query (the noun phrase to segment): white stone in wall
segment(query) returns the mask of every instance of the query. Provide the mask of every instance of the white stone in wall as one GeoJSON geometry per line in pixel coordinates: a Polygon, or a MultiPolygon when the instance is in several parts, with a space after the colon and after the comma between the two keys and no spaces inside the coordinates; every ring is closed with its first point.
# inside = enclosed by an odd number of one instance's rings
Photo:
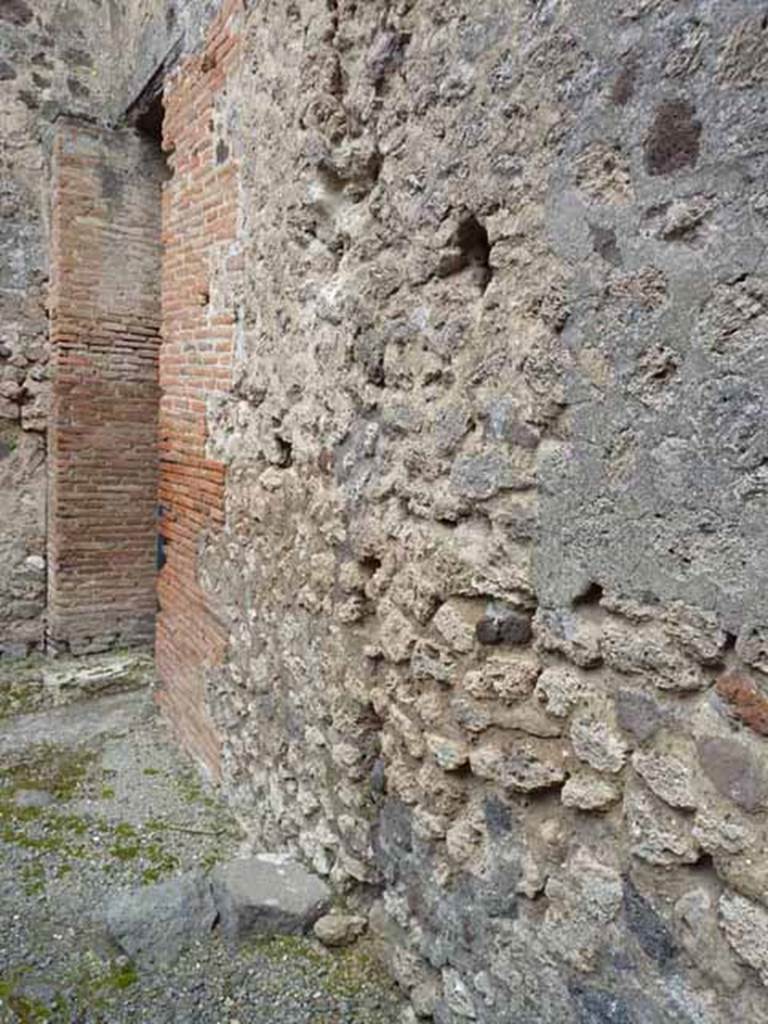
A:
{"type": "Polygon", "coordinates": [[[618,801],[621,796],[621,789],[613,780],[586,772],[578,772],[568,778],[561,792],[561,800],[565,806],[587,811],[605,810],[618,801]]]}
{"type": "Polygon", "coordinates": [[[600,707],[595,708],[591,706],[576,715],[571,723],[570,736],[576,756],[597,771],[612,773],[618,773],[624,765],[628,748],[623,738],[612,726],[607,718],[599,717],[600,707]]]}
{"type": "Polygon", "coordinates": [[[543,703],[550,714],[560,717],[565,717],[581,702],[589,698],[593,688],[576,670],[570,667],[553,666],[545,669],[538,678],[535,689],[535,695],[543,703]]]}
{"type": "Polygon", "coordinates": [[[698,800],[694,790],[694,779],[691,765],[694,756],[691,752],[691,763],[672,754],[654,750],[635,752],[632,757],[632,767],[641,776],[652,791],[662,800],[674,807],[690,810],[697,808],[698,800]]]}

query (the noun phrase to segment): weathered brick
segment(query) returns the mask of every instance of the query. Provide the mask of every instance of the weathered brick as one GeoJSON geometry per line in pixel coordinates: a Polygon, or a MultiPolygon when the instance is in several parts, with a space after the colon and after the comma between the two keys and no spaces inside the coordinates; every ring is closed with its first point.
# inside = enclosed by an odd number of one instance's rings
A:
{"type": "Polygon", "coordinates": [[[52,643],[81,650],[93,645],[150,640],[155,610],[155,518],[157,459],[156,427],[158,402],[157,363],[159,344],[160,188],[161,168],[148,143],[132,133],[104,131],[68,120],[60,126],[54,148],[52,213],[51,356],[54,378],[49,441],[49,630],[52,643]],[[121,182],[119,199],[101,202],[108,176],[121,182]]]}
{"type": "Polygon", "coordinates": [[[162,529],[168,558],[159,578],[160,612],[157,635],[158,670],[164,686],[159,699],[186,745],[215,772],[218,768],[218,742],[205,707],[204,672],[223,658],[227,637],[198,581],[197,554],[200,536],[224,523],[224,467],[205,459],[207,398],[230,387],[234,313],[210,307],[214,259],[236,238],[236,212],[231,190],[236,187],[238,169],[232,159],[216,165],[210,126],[219,95],[226,87],[232,63],[225,72],[218,62],[223,54],[236,56],[240,46],[237,19],[242,5],[230,0],[210,28],[205,52],[187,59],[165,84],[164,146],[174,175],[164,189],[162,234],[164,246],[162,286],[163,343],[159,371],[162,394],[160,413],[160,502],[164,510],[162,529]]]}

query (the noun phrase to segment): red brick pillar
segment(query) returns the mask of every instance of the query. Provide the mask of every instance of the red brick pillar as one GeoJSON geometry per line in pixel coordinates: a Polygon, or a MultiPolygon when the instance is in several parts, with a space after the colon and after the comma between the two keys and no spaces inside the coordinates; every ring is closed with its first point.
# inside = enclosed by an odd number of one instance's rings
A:
{"type": "Polygon", "coordinates": [[[172,175],[163,192],[163,273],[160,438],[160,494],[166,561],[159,579],[160,613],[157,632],[157,664],[163,687],[158,697],[188,749],[217,775],[219,759],[218,741],[206,707],[204,684],[206,670],[222,661],[227,636],[199,582],[198,557],[201,538],[223,522],[225,467],[207,455],[207,402],[230,389],[235,325],[231,279],[240,267],[236,249],[238,202],[238,167],[226,144],[216,134],[220,110],[240,65],[241,0],[228,0],[211,25],[203,52],[187,59],[166,83],[163,139],[172,175]]]}
{"type": "Polygon", "coordinates": [[[49,572],[48,625],[50,645],[75,653],[152,640],[155,619],[157,446],[161,184],[165,168],[157,146],[132,132],[115,132],[66,120],[58,128],[53,155],[51,278],[51,327],[53,399],[49,436],[49,497],[48,520],[49,572]]]}

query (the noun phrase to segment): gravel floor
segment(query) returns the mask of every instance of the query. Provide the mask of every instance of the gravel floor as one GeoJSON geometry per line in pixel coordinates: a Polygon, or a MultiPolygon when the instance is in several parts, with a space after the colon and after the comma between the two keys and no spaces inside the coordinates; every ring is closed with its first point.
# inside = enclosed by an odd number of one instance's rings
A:
{"type": "Polygon", "coordinates": [[[276,939],[229,950],[215,933],[161,974],[141,972],[111,947],[101,923],[105,902],[116,890],[147,884],[195,866],[206,868],[243,850],[243,836],[216,793],[207,789],[169,737],[144,690],[0,720],[0,1022],[127,1022],[209,1024],[393,1024],[402,1019],[402,1003],[363,947],[332,954],[313,941],[295,938],[276,939]]]}

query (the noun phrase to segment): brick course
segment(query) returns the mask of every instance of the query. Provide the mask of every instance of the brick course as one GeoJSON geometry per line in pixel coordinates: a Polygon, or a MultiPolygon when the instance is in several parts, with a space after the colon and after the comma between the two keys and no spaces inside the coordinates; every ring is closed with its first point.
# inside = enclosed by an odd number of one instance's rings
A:
{"type": "Polygon", "coordinates": [[[162,348],[160,362],[160,500],[163,511],[162,528],[167,560],[159,578],[160,613],[157,631],[157,666],[163,685],[159,698],[187,747],[217,775],[219,768],[218,741],[206,708],[204,682],[206,670],[222,661],[227,636],[199,582],[198,551],[204,534],[221,526],[224,516],[225,467],[206,455],[206,410],[211,399],[226,393],[230,388],[235,319],[230,299],[217,293],[218,267],[227,267],[237,238],[238,168],[235,160],[215,145],[216,116],[233,76],[237,74],[240,49],[241,2],[226,3],[210,28],[204,51],[186,60],[166,83],[163,141],[172,175],[163,194],[162,348]]]}
{"type": "Polygon", "coordinates": [[[104,130],[72,120],[60,124],[54,144],[51,257],[51,330],[53,393],[49,442],[48,554],[49,558],[49,643],[78,652],[150,640],[154,630],[157,461],[160,236],[160,189],[164,166],[155,145],[133,133],[104,130]]]}

